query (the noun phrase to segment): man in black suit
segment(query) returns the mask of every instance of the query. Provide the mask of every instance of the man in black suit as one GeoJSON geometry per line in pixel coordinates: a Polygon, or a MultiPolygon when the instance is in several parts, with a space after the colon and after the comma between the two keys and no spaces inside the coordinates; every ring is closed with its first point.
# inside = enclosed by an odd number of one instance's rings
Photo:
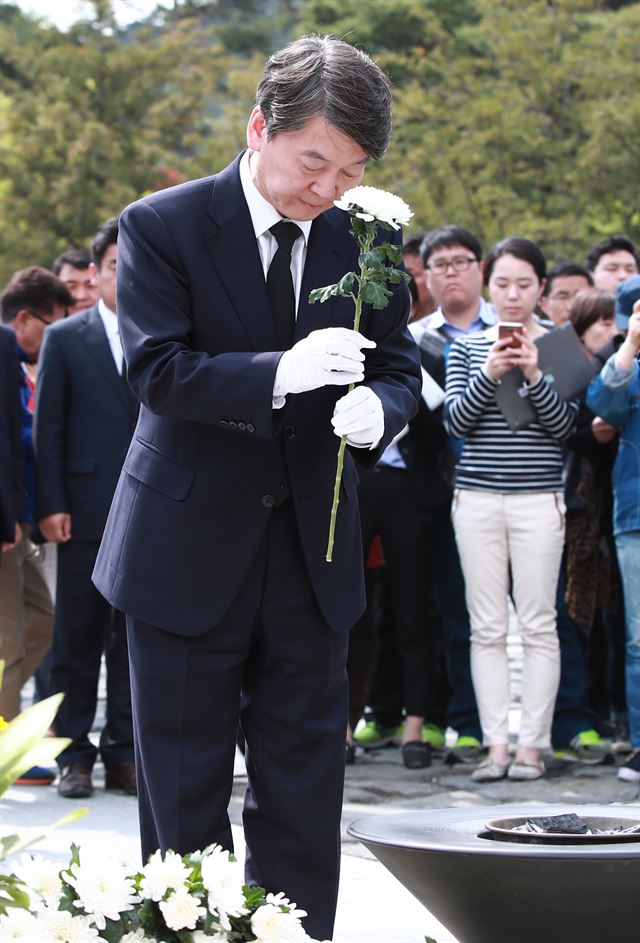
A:
{"type": "Polygon", "coordinates": [[[406,329],[408,292],[398,288],[385,312],[365,310],[362,335],[353,331],[353,301],[343,298],[311,307],[309,291],[334,282],[357,267],[357,246],[349,231],[349,218],[332,202],[361,181],[367,160],[381,156],[389,140],[391,97],[386,77],[370,59],[344,42],[304,37],[274,55],[266,65],[247,129],[248,150],[218,175],[154,194],[126,209],[121,218],[117,303],[130,383],[142,402],[140,417],[118,486],[93,578],[102,592],[128,615],[143,854],[169,848],[184,853],[214,842],[233,848],[227,812],[238,720],[246,741],[249,782],[244,811],[248,882],[287,893],[308,911],[307,931],[320,938],[331,936],[336,905],[347,705],[345,666],[348,630],[363,610],[364,594],[354,458],[371,465],[416,409],[420,381],[416,349],[406,329]],[[349,436],[332,564],[324,560],[338,443],[335,433],[349,436]],[[340,386],[365,381],[345,397],[340,386]]]}
{"type": "Polygon", "coordinates": [[[20,539],[19,519],[24,498],[22,443],[20,429],[20,400],[19,396],[20,382],[18,350],[14,332],[8,327],[0,326],[0,541],[3,551],[12,549],[20,539]]]}
{"type": "Polygon", "coordinates": [[[107,718],[100,740],[100,751],[104,763],[106,788],[135,794],[136,789],[125,619],[122,613],[112,608],[92,585],[91,576],[111,500],[135,424],[138,405],[126,381],[116,313],[115,280],[118,222],[112,218],[99,229],[92,243],[93,272],[101,295],[97,305],[59,324],[46,335],[41,356],[35,419],[35,441],[37,460],[37,510],[39,526],[46,539],[58,544],[56,607],[51,674],[52,690],[66,694],[55,723],[58,735],[71,738],[72,743],[58,758],[61,774],[58,789],[61,796],[72,798],[86,797],[93,792],[91,773],[98,751],[88,738],[95,715],[101,657],[104,650],[107,664],[107,718]]]}

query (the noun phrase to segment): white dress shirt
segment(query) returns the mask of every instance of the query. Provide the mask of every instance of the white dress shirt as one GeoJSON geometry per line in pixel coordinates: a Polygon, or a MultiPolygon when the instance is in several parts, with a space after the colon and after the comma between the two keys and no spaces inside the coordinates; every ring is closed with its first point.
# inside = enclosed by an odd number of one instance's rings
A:
{"type": "Polygon", "coordinates": [[[104,328],[105,332],[118,373],[122,375],[124,362],[122,345],[120,339],[118,322],[116,313],[109,308],[101,298],[98,302],[98,309],[104,328]]]}
{"type": "MultiPolygon", "coordinates": [[[[277,242],[269,229],[283,218],[278,212],[260,193],[253,182],[249,162],[249,151],[246,151],[241,159],[239,168],[241,184],[248,207],[257,241],[265,279],[272,259],[277,249],[277,242]]],[[[303,235],[295,240],[292,250],[291,269],[297,312],[300,298],[302,279],[306,257],[307,247],[312,221],[308,220],[302,221],[292,220],[301,230],[303,235]]]]}

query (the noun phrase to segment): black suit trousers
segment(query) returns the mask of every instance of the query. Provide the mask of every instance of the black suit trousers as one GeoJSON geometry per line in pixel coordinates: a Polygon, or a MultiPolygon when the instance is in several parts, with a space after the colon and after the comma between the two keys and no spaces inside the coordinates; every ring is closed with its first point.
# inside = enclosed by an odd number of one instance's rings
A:
{"type": "Polygon", "coordinates": [[[96,711],[101,660],[104,652],[107,672],[106,716],[100,739],[100,753],[106,767],[133,760],[134,754],[128,657],[125,618],[102,597],[90,580],[99,546],[99,541],[72,540],[58,546],[56,605],[51,667],[51,693],[64,692],[65,696],[55,721],[58,736],[71,738],[72,743],[56,758],[60,768],[76,762],[93,766],[98,750],[89,738],[96,711]]]}
{"type": "Polygon", "coordinates": [[[283,891],[309,913],[304,926],[313,937],[323,939],[331,937],[337,898],[347,705],[346,661],[348,636],[331,630],[320,612],[305,565],[291,500],[272,511],[268,528],[240,592],[223,618],[202,636],[184,637],[128,617],[142,846],[144,859],[158,848],[186,853],[215,842],[232,851],[233,845],[227,810],[232,788],[236,735],[239,722],[246,741],[246,760],[249,779],[243,815],[247,851],[245,880],[273,892],[283,891]]]}

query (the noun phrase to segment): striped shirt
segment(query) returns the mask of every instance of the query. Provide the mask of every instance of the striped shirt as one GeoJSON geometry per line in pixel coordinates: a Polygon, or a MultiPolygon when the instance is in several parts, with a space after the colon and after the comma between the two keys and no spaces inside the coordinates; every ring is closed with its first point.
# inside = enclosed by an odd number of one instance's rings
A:
{"type": "Polygon", "coordinates": [[[456,468],[456,488],[500,492],[546,492],[563,490],[562,470],[563,462],[561,442],[574,431],[578,409],[577,403],[562,400],[555,389],[542,379],[529,387],[529,398],[539,420],[514,433],[508,426],[495,400],[495,391],[500,382],[488,377],[482,370],[493,341],[484,334],[459,339],[452,345],[447,366],[445,412],[449,430],[453,435],[466,437],[462,453],[456,468]]]}

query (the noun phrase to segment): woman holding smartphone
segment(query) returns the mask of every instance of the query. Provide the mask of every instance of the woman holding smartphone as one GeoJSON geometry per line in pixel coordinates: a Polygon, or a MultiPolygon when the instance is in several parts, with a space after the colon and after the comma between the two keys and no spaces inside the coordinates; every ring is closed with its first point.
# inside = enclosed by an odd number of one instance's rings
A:
{"type": "Polygon", "coordinates": [[[459,339],[453,346],[448,360],[445,409],[450,432],[466,440],[457,468],[452,517],[466,585],[466,597],[471,619],[471,666],[487,757],[471,776],[478,782],[502,779],[533,780],[545,774],[541,753],[550,746],[550,731],[560,671],[555,602],[565,529],[561,442],[573,432],[578,407],[561,399],[553,387],[546,382],[538,365],[538,349],[533,341],[546,331],[535,318],[535,309],[545,284],[546,264],[540,248],[528,239],[509,237],[491,248],[484,266],[484,281],[498,316],[498,324],[484,334],[459,339]],[[508,739],[509,683],[507,651],[509,577],[524,650],[521,723],[515,760],[510,763],[508,739]],[[515,366],[523,372],[525,391],[538,418],[528,426],[515,432],[508,426],[494,398],[502,377],[515,366]]]}

